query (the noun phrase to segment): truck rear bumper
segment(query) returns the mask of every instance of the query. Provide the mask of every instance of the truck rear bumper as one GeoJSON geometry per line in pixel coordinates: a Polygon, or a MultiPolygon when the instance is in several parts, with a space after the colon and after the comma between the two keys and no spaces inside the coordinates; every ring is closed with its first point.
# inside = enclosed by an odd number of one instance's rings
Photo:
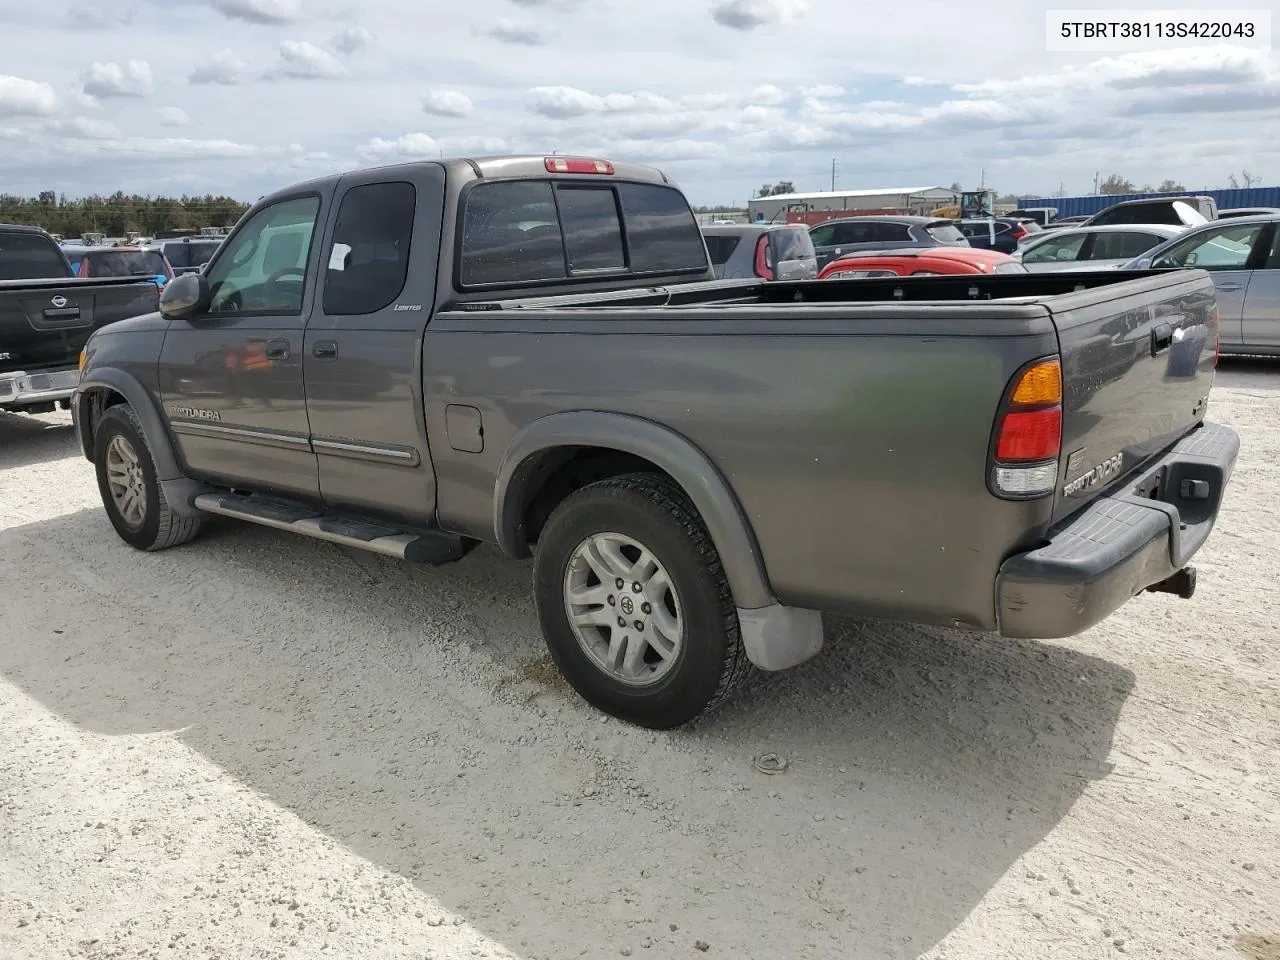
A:
{"type": "Polygon", "coordinates": [[[79,378],[79,368],[70,368],[30,372],[20,371],[0,373],[0,408],[19,408],[68,400],[76,388],[79,378]]]}
{"type": "Polygon", "coordinates": [[[999,632],[1006,637],[1049,639],[1073,636],[1100,622],[1137,594],[1176,575],[1207,539],[1214,525],[1238,455],[1240,441],[1234,429],[1205,423],[1110,495],[1100,497],[1049,535],[1049,540],[1043,547],[1010,557],[1001,567],[995,584],[999,632]]]}

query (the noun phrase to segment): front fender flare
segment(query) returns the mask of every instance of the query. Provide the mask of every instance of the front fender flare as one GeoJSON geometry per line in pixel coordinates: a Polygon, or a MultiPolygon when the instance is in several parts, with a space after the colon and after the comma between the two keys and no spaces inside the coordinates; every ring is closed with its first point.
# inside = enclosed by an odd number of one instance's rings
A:
{"type": "Polygon", "coordinates": [[[86,371],[73,397],[74,417],[81,445],[87,457],[92,460],[92,438],[93,424],[90,419],[89,394],[96,389],[107,389],[122,395],[134,410],[143,427],[146,440],[157,471],[157,478],[160,482],[185,478],[176,458],[172,442],[156,402],[152,395],[138,379],[117,367],[103,366],[86,371]]]}
{"type": "Polygon", "coordinates": [[[706,455],[685,437],[653,421],[629,415],[599,411],[575,411],[549,415],[527,424],[509,444],[497,472],[494,494],[494,526],[499,545],[510,557],[528,556],[528,551],[520,536],[525,495],[540,454],[563,447],[591,447],[616,450],[637,456],[656,464],[676,481],[697,509],[718,552],[737,607],[748,610],[766,607],[777,602],[769,585],[762,558],[751,527],[730,487],[706,455]]]}

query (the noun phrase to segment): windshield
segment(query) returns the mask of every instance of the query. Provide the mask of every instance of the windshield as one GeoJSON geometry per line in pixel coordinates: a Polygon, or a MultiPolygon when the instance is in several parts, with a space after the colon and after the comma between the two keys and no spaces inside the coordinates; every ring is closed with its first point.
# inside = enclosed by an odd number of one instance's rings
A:
{"type": "Polygon", "coordinates": [[[156,251],[129,251],[112,250],[99,252],[89,252],[84,255],[84,275],[94,277],[162,276],[168,274],[163,256],[156,251]]]}

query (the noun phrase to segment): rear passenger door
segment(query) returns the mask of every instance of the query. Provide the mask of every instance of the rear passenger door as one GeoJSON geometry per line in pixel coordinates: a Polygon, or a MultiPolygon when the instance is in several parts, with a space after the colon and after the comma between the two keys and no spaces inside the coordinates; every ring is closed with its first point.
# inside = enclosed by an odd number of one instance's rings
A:
{"type": "Polygon", "coordinates": [[[304,379],[312,447],[317,458],[320,494],[326,505],[348,512],[389,515],[427,526],[435,520],[435,482],[422,419],[420,352],[423,333],[433,308],[444,192],[444,168],[431,164],[407,168],[392,179],[386,172],[351,175],[340,180],[333,205],[336,212],[325,240],[317,302],[304,336],[304,379]]]}
{"type": "Polygon", "coordinates": [[[1280,352],[1280,224],[1273,222],[1270,226],[1270,237],[1264,233],[1260,242],[1266,245],[1265,255],[1259,254],[1257,260],[1259,266],[1251,273],[1242,315],[1242,342],[1246,348],[1261,348],[1268,352],[1280,352]]]}
{"type": "Polygon", "coordinates": [[[1220,317],[1220,336],[1223,344],[1238,348],[1245,344],[1242,327],[1246,294],[1251,282],[1252,266],[1261,262],[1263,234],[1270,229],[1270,224],[1263,222],[1240,224],[1228,220],[1209,228],[1201,229],[1170,247],[1153,260],[1152,268],[1184,267],[1206,270],[1212,275],[1220,317]]]}

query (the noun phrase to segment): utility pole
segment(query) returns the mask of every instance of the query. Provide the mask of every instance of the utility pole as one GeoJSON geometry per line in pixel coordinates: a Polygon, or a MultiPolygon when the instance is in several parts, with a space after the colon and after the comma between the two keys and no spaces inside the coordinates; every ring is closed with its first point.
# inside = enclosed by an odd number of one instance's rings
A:
{"type": "Polygon", "coordinates": [[[831,168],[831,191],[835,193],[836,185],[836,168],[837,162],[835,158],[833,158],[831,168]]]}
{"type": "Polygon", "coordinates": [[[1096,171],[1094,181],[1094,188],[1093,192],[1095,196],[1098,194],[1099,187],[1099,183],[1100,171],[1096,171]]]}
{"type": "Polygon", "coordinates": [[[980,190],[985,190],[985,168],[982,168],[980,175],[980,190]]]}

